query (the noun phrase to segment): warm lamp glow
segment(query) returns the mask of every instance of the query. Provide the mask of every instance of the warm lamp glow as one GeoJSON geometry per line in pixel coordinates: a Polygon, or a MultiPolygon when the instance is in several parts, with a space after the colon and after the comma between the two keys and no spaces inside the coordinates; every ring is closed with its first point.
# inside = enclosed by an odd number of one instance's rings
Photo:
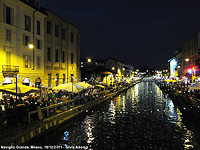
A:
{"type": "Polygon", "coordinates": [[[187,59],[186,57],[185,61],[189,61],[188,57],[187,59]]]}
{"type": "Polygon", "coordinates": [[[91,59],[86,60],[89,62],[91,62],[91,59]]]}
{"type": "Polygon", "coordinates": [[[30,49],[33,49],[34,47],[34,45],[32,44],[30,44],[28,45],[30,49]]]}
{"type": "Polygon", "coordinates": [[[115,70],[114,66],[113,68],[112,66],[112,70],[115,70]]]}

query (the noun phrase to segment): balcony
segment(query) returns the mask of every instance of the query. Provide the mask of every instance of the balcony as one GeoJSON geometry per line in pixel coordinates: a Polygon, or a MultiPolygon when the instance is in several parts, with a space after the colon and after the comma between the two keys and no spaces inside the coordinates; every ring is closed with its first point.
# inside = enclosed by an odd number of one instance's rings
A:
{"type": "Polygon", "coordinates": [[[4,77],[13,77],[19,73],[19,66],[7,65],[2,65],[2,72],[4,77]]]}

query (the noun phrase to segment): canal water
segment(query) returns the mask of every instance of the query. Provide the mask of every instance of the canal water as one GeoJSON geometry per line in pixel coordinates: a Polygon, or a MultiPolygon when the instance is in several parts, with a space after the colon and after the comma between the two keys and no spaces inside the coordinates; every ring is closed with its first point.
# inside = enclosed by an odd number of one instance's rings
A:
{"type": "Polygon", "coordinates": [[[127,91],[100,105],[91,110],[86,110],[85,114],[80,116],[74,120],[51,132],[29,143],[31,145],[55,145],[66,146],[67,149],[79,148],[80,149],[103,150],[109,150],[114,149],[119,150],[123,149],[144,150],[152,149],[153,150],[171,150],[194,149],[199,149],[199,131],[197,126],[189,121],[183,117],[181,112],[176,107],[171,99],[167,97],[153,81],[145,79],[127,91]]]}

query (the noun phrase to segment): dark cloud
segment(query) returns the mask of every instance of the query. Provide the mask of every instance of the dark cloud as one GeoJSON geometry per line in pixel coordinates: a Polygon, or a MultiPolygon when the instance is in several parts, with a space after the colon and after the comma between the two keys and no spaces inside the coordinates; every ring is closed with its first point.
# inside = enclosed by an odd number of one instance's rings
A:
{"type": "Polygon", "coordinates": [[[81,56],[84,57],[103,58],[107,58],[110,56],[115,57],[124,62],[134,65],[138,67],[146,65],[150,67],[158,66],[166,60],[174,55],[174,52],[179,49],[186,40],[200,28],[200,0],[123,0],[42,0],[41,5],[78,27],[83,35],[81,41],[81,56]]]}

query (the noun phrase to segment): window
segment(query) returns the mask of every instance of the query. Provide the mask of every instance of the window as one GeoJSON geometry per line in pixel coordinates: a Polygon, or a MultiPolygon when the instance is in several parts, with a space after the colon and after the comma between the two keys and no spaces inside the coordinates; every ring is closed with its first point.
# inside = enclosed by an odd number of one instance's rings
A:
{"type": "Polygon", "coordinates": [[[28,46],[30,39],[30,37],[25,35],[23,35],[23,44],[26,46],[28,46]]]}
{"type": "Polygon", "coordinates": [[[25,30],[27,31],[31,31],[31,18],[30,17],[25,15],[25,30]]]}
{"type": "Polygon", "coordinates": [[[4,4],[3,7],[3,22],[4,22],[11,25],[12,24],[14,23],[13,20],[14,22],[13,15],[14,17],[13,10],[12,8],[7,6],[4,4]]]}
{"type": "Polygon", "coordinates": [[[72,52],[71,55],[71,64],[73,64],[74,60],[73,61],[74,57],[72,52]]]}
{"type": "Polygon", "coordinates": [[[31,56],[29,55],[24,55],[24,68],[30,68],[31,66],[31,56]]]}
{"type": "Polygon", "coordinates": [[[65,40],[65,31],[66,30],[62,29],[62,39],[65,40]]]}
{"type": "Polygon", "coordinates": [[[50,34],[51,34],[51,22],[47,21],[47,33],[50,34]]]}
{"type": "Polygon", "coordinates": [[[48,87],[51,87],[51,74],[48,74],[48,87]]]}
{"type": "Polygon", "coordinates": [[[62,63],[65,63],[65,53],[66,52],[62,51],[62,63]]]}
{"type": "Polygon", "coordinates": [[[11,8],[6,6],[6,22],[7,24],[11,24],[11,8]]]}
{"type": "Polygon", "coordinates": [[[58,62],[58,49],[56,49],[55,56],[55,62],[58,62]]]}
{"type": "Polygon", "coordinates": [[[11,64],[11,52],[6,52],[6,64],[9,65],[11,64]]]}
{"type": "Polygon", "coordinates": [[[6,29],[6,41],[12,42],[11,41],[11,30],[6,29]]]}
{"type": "Polygon", "coordinates": [[[37,56],[37,68],[40,69],[41,69],[41,57],[39,56],[37,56]]]}
{"type": "Polygon", "coordinates": [[[71,41],[73,44],[74,40],[74,35],[71,31],[71,41]]]}
{"type": "Polygon", "coordinates": [[[37,21],[37,34],[40,35],[40,29],[41,31],[40,25],[40,21],[37,21]]]}
{"type": "Polygon", "coordinates": [[[59,74],[56,74],[56,86],[60,85],[59,84],[59,74]]]}
{"type": "Polygon", "coordinates": [[[55,25],[55,36],[58,37],[59,37],[59,29],[58,25],[55,25]]]}
{"type": "Polygon", "coordinates": [[[51,54],[49,46],[47,49],[47,61],[51,61],[51,54]]]}
{"type": "Polygon", "coordinates": [[[64,84],[66,79],[65,74],[63,74],[63,84],[64,84]]]}
{"type": "Polygon", "coordinates": [[[37,39],[36,38],[37,45],[37,49],[42,49],[42,41],[37,39]]]}

